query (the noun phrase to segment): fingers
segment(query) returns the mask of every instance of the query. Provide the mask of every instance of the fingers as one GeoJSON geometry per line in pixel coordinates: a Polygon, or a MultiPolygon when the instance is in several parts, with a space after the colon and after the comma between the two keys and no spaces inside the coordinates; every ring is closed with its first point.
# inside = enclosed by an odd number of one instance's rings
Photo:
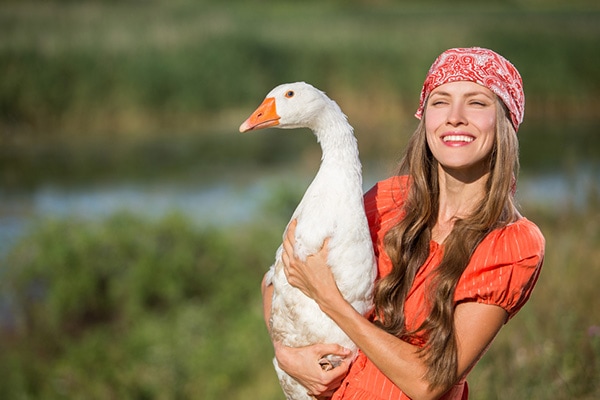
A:
{"type": "Polygon", "coordinates": [[[328,355],[332,355],[337,356],[341,358],[346,358],[352,356],[352,351],[338,344],[316,344],[315,349],[319,354],[319,358],[322,358],[328,355]]]}
{"type": "Polygon", "coordinates": [[[337,367],[329,371],[323,371],[318,363],[319,359],[328,354],[346,355],[352,353],[342,346],[335,344],[318,344],[297,348],[288,347],[283,345],[279,342],[274,342],[275,353],[280,367],[307,388],[307,392],[318,399],[325,399],[331,397],[335,391],[340,385],[347,373],[350,365],[350,358],[348,358],[337,367]]]}
{"type": "MultiPolygon", "coordinates": [[[[340,365],[326,369],[322,369],[322,380],[320,385],[313,386],[312,395],[317,399],[329,399],[335,392],[342,383],[348,372],[350,365],[350,360],[344,360],[340,365]]],[[[340,345],[339,348],[343,349],[340,345]]]]}
{"type": "Polygon", "coordinates": [[[291,242],[292,246],[294,244],[295,240],[295,233],[298,221],[296,220],[298,219],[293,219],[289,224],[286,232],[285,239],[287,241],[291,242]]]}
{"type": "MultiPolygon", "coordinates": [[[[295,233],[298,223],[298,219],[293,219],[288,225],[287,229],[284,236],[284,248],[290,257],[293,255],[293,251],[296,239],[295,233]]],[[[324,251],[327,255],[330,239],[330,237],[326,237],[323,242],[318,252],[324,251]]]]}
{"type": "Polygon", "coordinates": [[[288,226],[288,228],[284,236],[283,247],[283,251],[282,258],[285,265],[288,266],[290,261],[294,254],[295,231],[297,224],[297,220],[293,219],[288,226]]]}
{"type": "Polygon", "coordinates": [[[325,251],[325,255],[326,254],[328,253],[330,237],[327,237],[323,242],[322,247],[321,245],[320,251],[325,251]]]}

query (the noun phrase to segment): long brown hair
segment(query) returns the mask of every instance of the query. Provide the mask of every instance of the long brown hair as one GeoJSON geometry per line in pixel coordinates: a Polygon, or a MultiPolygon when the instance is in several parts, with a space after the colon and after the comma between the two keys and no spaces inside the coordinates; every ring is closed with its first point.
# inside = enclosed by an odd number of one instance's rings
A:
{"type": "Polygon", "coordinates": [[[518,217],[513,194],[519,167],[518,158],[518,141],[504,104],[497,98],[496,105],[496,123],[495,142],[489,158],[489,177],[486,183],[486,195],[468,217],[455,220],[452,231],[444,241],[444,254],[430,286],[427,299],[431,306],[430,313],[421,326],[413,331],[408,331],[405,325],[404,304],[417,272],[429,255],[432,230],[437,221],[439,205],[438,164],[428,147],[425,133],[424,116],[408,144],[399,167],[399,175],[408,174],[410,178],[410,189],[404,206],[405,216],[401,221],[387,232],[384,241],[385,249],[393,264],[392,272],[377,283],[375,295],[375,305],[380,327],[399,337],[407,337],[413,335],[424,335],[428,341],[420,351],[428,368],[426,378],[432,387],[449,386],[457,380],[457,347],[454,325],[454,292],[458,281],[478,244],[492,230],[515,221],[518,217]]]}

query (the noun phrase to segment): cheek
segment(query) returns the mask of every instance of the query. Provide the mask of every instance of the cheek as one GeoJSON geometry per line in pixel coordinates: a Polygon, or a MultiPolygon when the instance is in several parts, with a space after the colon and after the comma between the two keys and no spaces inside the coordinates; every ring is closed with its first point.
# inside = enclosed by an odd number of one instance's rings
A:
{"type": "Polygon", "coordinates": [[[487,118],[481,122],[480,129],[481,134],[482,132],[482,137],[485,141],[485,148],[487,152],[491,151],[495,141],[496,119],[494,115],[492,118],[487,118]]]}
{"type": "Polygon", "coordinates": [[[433,108],[428,110],[425,116],[425,128],[428,133],[432,133],[443,123],[445,119],[443,115],[438,111],[433,108]]]}
{"type": "Polygon", "coordinates": [[[474,120],[476,120],[480,130],[483,132],[492,133],[492,135],[495,130],[496,126],[496,114],[494,109],[494,112],[488,112],[473,116],[474,120]]]}
{"type": "Polygon", "coordinates": [[[426,134],[426,139],[427,147],[433,152],[435,147],[435,143],[433,139],[431,134],[427,131],[426,134]]]}
{"type": "Polygon", "coordinates": [[[495,115],[493,115],[486,120],[485,125],[486,130],[493,133],[495,131],[496,123],[496,119],[495,115]]]}

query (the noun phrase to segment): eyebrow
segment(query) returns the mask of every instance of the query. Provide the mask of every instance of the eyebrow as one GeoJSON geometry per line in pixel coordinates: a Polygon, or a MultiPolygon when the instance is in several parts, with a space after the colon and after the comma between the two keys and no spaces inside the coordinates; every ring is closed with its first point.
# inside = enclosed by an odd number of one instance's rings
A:
{"type": "MultiPolygon", "coordinates": [[[[493,95],[494,95],[492,91],[492,96],[491,96],[486,92],[482,90],[481,91],[477,90],[478,91],[471,91],[463,94],[462,97],[471,97],[479,95],[482,95],[493,100],[494,99],[493,95]]],[[[437,95],[445,97],[449,97],[453,96],[449,93],[444,91],[439,91],[431,93],[431,97],[437,95]]]]}

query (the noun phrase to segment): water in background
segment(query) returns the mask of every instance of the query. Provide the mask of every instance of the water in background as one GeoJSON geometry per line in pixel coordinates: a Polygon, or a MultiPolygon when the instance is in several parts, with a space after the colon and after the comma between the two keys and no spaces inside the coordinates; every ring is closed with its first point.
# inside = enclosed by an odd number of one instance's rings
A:
{"type": "MultiPolygon", "coordinates": [[[[213,182],[200,184],[188,181],[140,184],[136,183],[123,183],[101,186],[77,187],[43,186],[27,194],[0,193],[0,255],[6,253],[34,222],[47,218],[59,218],[72,217],[86,219],[101,219],[119,211],[126,211],[148,218],[159,218],[175,211],[182,213],[201,226],[233,224],[248,222],[260,211],[262,206],[272,195],[275,188],[282,187],[297,191],[300,195],[313,178],[288,167],[283,169],[265,170],[253,179],[242,181],[238,178],[223,178],[213,182]]],[[[583,205],[590,191],[600,187],[600,165],[582,165],[575,174],[555,171],[522,176],[519,182],[517,195],[520,203],[525,206],[534,205],[559,212],[563,207],[583,205]]],[[[364,189],[370,188],[375,182],[388,176],[388,171],[365,172],[364,189]]]]}
{"type": "MultiPolygon", "coordinates": [[[[96,153],[87,153],[68,148],[42,160],[36,159],[31,170],[33,184],[26,190],[10,189],[0,186],[0,255],[5,254],[28,229],[44,219],[72,217],[95,220],[105,218],[118,211],[125,211],[148,218],[159,218],[175,211],[181,213],[199,225],[225,225],[248,222],[264,211],[265,203],[279,191],[289,192],[299,198],[311,181],[318,167],[317,146],[310,134],[300,135],[283,135],[267,130],[245,143],[236,136],[238,147],[230,146],[228,135],[206,135],[211,140],[204,142],[201,135],[162,138],[153,142],[148,140],[138,147],[122,148],[121,162],[108,169],[105,177],[91,176],[74,183],[65,175],[74,174],[83,166],[97,174],[103,163],[67,162],[70,157],[94,158],[96,153]],[[133,168],[148,175],[127,175],[121,179],[132,160],[148,160],[133,168]],[[55,168],[58,162],[65,162],[61,172],[49,177],[43,175],[45,170],[55,168]],[[299,156],[306,148],[314,155],[308,161],[299,156]],[[251,145],[263,150],[251,152],[251,145]]],[[[526,216],[528,207],[540,207],[558,212],[569,207],[584,206],[591,193],[597,194],[600,190],[600,138],[597,134],[600,122],[550,124],[543,121],[529,125],[528,131],[520,134],[521,168],[517,196],[526,216]]],[[[368,159],[368,154],[362,154],[364,190],[393,173],[393,162],[368,159]]],[[[93,146],[102,155],[115,154],[113,143],[105,144],[113,150],[109,151],[100,145],[93,146]]]]}

